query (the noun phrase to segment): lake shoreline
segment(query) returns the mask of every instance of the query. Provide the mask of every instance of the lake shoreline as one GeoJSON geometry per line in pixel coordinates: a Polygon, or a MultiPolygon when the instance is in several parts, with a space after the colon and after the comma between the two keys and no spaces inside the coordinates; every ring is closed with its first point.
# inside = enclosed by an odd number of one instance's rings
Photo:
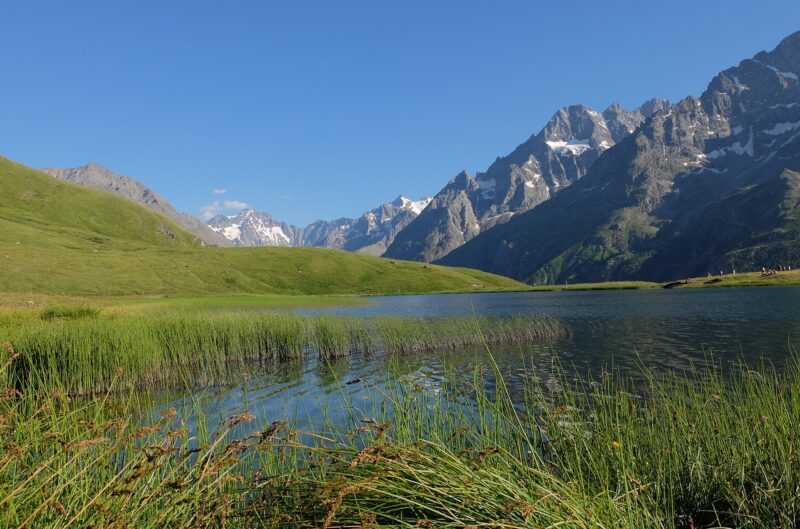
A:
{"type": "Polygon", "coordinates": [[[537,292],[600,291],[677,289],[741,288],[784,286],[800,286],[800,270],[779,271],[768,276],[755,272],[706,277],[695,277],[667,282],[631,281],[586,282],[570,284],[532,285],[526,288],[508,288],[468,291],[392,292],[325,294],[316,295],[302,294],[264,294],[242,293],[197,295],[165,294],[110,296],[69,295],[50,293],[30,293],[8,292],[0,293],[0,314],[41,310],[56,306],[89,306],[116,313],[196,310],[207,311],[235,310],[315,308],[369,303],[369,298],[382,297],[405,297],[427,295],[447,296],[469,294],[491,294],[537,292]]]}
{"type": "Polygon", "coordinates": [[[794,270],[778,271],[771,275],[765,275],[760,272],[751,272],[735,274],[724,274],[720,276],[695,277],[665,282],[629,281],[592,282],[561,285],[536,285],[531,287],[530,291],[546,292],[551,291],[592,291],[615,290],[642,290],[668,288],[682,289],[697,288],[764,287],[775,286],[800,286],[800,271],[794,270]]]}

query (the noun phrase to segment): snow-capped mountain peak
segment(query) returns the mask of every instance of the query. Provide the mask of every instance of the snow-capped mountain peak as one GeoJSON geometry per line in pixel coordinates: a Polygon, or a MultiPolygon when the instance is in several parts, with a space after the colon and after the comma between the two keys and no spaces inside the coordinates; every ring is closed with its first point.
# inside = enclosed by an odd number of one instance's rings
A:
{"type": "Polygon", "coordinates": [[[429,196],[415,201],[401,195],[395,199],[365,213],[357,219],[343,218],[330,221],[317,221],[305,227],[299,227],[278,221],[268,214],[249,208],[241,211],[235,215],[214,217],[208,223],[210,228],[235,244],[241,246],[310,246],[342,249],[380,255],[394,239],[395,235],[421,213],[431,201],[429,196]]]}
{"type": "Polygon", "coordinates": [[[416,201],[402,195],[400,195],[390,204],[398,208],[409,210],[418,215],[423,211],[432,200],[432,197],[424,197],[416,201]]]}
{"type": "Polygon", "coordinates": [[[220,215],[211,219],[208,223],[209,227],[235,244],[242,246],[296,246],[302,236],[302,230],[288,224],[276,221],[271,215],[259,212],[253,209],[246,209],[233,216],[226,216],[220,215]]]}

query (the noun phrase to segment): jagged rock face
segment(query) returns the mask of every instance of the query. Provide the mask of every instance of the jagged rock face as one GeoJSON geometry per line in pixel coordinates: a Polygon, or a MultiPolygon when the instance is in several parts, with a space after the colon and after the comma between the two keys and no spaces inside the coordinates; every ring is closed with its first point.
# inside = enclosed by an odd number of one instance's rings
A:
{"type": "Polygon", "coordinates": [[[347,235],[355,220],[351,218],[341,218],[330,221],[319,220],[305,227],[301,244],[314,247],[335,248],[340,249],[344,247],[347,241],[347,235]]]}
{"type": "Polygon", "coordinates": [[[633,111],[627,111],[615,103],[601,114],[580,104],[560,109],[539,133],[531,137],[507,156],[498,159],[484,172],[473,177],[465,172],[461,173],[439,192],[425,212],[397,236],[385,255],[394,258],[431,261],[442,257],[484,231],[510,220],[513,216],[531,209],[582,178],[601,155],[636,129],[653,112],[669,105],[664,101],[654,100],[633,111]]]}
{"type": "Polygon", "coordinates": [[[797,205],[800,156],[800,31],[787,38],[772,52],[762,52],[717,75],[700,98],[689,97],[674,106],[658,109],[644,124],[605,153],[577,183],[534,209],[483,234],[441,260],[445,263],[477,267],[538,283],[635,278],[670,279],[734,268],[743,269],[799,263],[797,205]]]}
{"type": "Polygon", "coordinates": [[[77,168],[47,168],[42,171],[56,178],[83,186],[113,193],[143,205],[169,218],[207,244],[229,246],[229,241],[211,230],[203,223],[192,216],[179,212],[165,199],[135,179],[125,176],[119,175],[96,163],[91,163],[77,168]]]}
{"type": "Polygon", "coordinates": [[[398,198],[366,213],[354,221],[346,232],[345,241],[341,248],[350,251],[357,251],[374,255],[382,255],[398,233],[410,223],[427,207],[432,199],[426,198],[416,201],[412,201],[400,195],[398,198]]]}
{"type": "Polygon", "coordinates": [[[411,222],[431,202],[428,198],[414,201],[401,196],[396,199],[367,212],[357,219],[342,218],[331,221],[317,221],[303,228],[277,221],[268,214],[247,209],[234,216],[217,216],[209,221],[209,227],[237,245],[244,246],[310,246],[340,249],[378,255],[382,254],[398,232],[411,222]]]}

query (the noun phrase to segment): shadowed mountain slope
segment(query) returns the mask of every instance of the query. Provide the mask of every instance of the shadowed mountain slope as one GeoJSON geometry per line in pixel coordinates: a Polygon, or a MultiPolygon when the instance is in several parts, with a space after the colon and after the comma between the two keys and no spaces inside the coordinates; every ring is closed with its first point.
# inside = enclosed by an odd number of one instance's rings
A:
{"type": "Polygon", "coordinates": [[[663,280],[736,268],[740,270],[799,263],[796,232],[796,172],[800,166],[800,31],[784,39],[773,52],[762,52],[717,75],[700,98],[690,97],[669,108],[658,111],[634,132],[601,156],[582,179],[547,202],[483,234],[440,260],[451,265],[471,266],[536,283],[636,278],[663,280]]]}

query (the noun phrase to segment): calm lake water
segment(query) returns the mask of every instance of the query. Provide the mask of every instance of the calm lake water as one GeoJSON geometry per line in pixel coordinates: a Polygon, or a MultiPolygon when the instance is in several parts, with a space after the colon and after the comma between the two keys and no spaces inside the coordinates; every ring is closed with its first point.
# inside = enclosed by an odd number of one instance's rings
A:
{"type": "MultiPolygon", "coordinates": [[[[657,370],[672,369],[686,370],[703,365],[710,357],[722,363],[765,360],[780,368],[792,354],[794,344],[800,344],[800,287],[734,288],[691,290],[653,290],[516,293],[373,297],[367,305],[298,311],[309,315],[328,314],[364,317],[392,315],[410,317],[539,315],[557,318],[569,329],[568,335],[556,342],[519,347],[493,347],[493,354],[512,391],[518,392],[526,379],[533,378],[555,384],[554,367],[557,363],[569,372],[581,375],[596,373],[605,368],[619,369],[635,377],[643,365],[657,370]]],[[[280,366],[267,372],[254,372],[247,380],[232,387],[208,389],[195,394],[212,422],[248,409],[264,424],[276,420],[289,420],[300,428],[319,429],[327,423],[340,425],[350,418],[374,416],[383,401],[383,392],[389,378],[435,393],[445,380],[456,383],[471,381],[475,367],[487,366],[487,353],[479,349],[407,355],[400,358],[379,354],[366,357],[357,354],[331,365],[313,359],[280,366]]],[[[486,380],[491,391],[492,376],[486,380]]]]}

